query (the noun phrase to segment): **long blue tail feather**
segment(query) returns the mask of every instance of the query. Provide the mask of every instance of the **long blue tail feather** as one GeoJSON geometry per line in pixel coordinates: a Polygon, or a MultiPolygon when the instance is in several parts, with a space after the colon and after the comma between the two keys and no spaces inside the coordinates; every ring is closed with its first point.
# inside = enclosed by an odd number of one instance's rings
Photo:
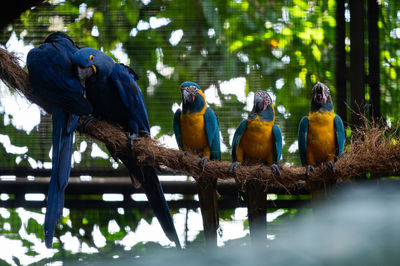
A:
{"type": "Polygon", "coordinates": [[[141,168],[144,175],[144,179],[142,185],[144,189],[149,202],[161,226],[169,239],[175,242],[177,248],[181,248],[179,240],[174,226],[172,217],[167,203],[165,198],[164,193],[155,170],[154,167],[146,166],[141,168]]]}
{"type": "Polygon", "coordinates": [[[69,177],[71,166],[71,160],[74,129],[76,128],[77,121],[79,117],[70,115],[59,108],[53,106],[53,112],[52,116],[53,122],[53,143],[52,170],[48,193],[48,194],[44,228],[45,234],[45,241],[46,247],[50,248],[52,244],[55,227],[58,221],[62,216],[64,201],[65,190],[68,184],[69,177]]]}
{"type": "MultiPolygon", "coordinates": [[[[167,202],[165,198],[164,193],[158,178],[155,168],[151,166],[139,166],[137,161],[135,158],[121,154],[118,157],[130,172],[131,178],[135,178],[143,187],[149,203],[153,210],[162,228],[166,235],[171,241],[175,242],[177,248],[181,248],[180,242],[176,232],[167,202]]],[[[114,150],[110,147],[107,147],[110,153],[114,155],[114,150]]]]}

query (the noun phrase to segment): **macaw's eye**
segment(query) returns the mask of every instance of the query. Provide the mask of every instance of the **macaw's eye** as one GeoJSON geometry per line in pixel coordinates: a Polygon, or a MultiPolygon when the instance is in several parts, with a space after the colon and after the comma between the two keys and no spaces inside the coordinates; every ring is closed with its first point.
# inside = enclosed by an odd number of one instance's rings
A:
{"type": "Polygon", "coordinates": [[[191,86],[189,87],[191,91],[191,92],[195,94],[198,90],[199,89],[195,86],[191,86]]]}
{"type": "Polygon", "coordinates": [[[90,60],[93,61],[94,59],[94,55],[90,55],[90,60]]]}

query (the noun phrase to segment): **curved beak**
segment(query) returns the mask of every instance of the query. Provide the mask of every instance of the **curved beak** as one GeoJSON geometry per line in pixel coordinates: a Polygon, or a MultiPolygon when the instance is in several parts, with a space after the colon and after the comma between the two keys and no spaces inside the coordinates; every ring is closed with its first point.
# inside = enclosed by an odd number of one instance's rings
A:
{"type": "Polygon", "coordinates": [[[254,101],[253,110],[257,113],[259,113],[265,110],[266,106],[266,104],[263,97],[258,93],[256,93],[254,97],[254,101]]]}
{"type": "Polygon", "coordinates": [[[95,74],[95,68],[92,67],[92,66],[84,68],[77,66],[76,69],[76,74],[82,87],[86,88],[85,84],[86,80],[95,74]]]}
{"type": "Polygon", "coordinates": [[[324,105],[327,101],[327,95],[326,95],[322,86],[323,85],[317,84],[317,86],[314,93],[313,98],[314,102],[318,105],[320,106],[324,105]]]}
{"type": "Polygon", "coordinates": [[[186,89],[182,89],[182,98],[183,104],[192,103],[190,102],[194,101],[192,94],[187,90],[186,89]]]}

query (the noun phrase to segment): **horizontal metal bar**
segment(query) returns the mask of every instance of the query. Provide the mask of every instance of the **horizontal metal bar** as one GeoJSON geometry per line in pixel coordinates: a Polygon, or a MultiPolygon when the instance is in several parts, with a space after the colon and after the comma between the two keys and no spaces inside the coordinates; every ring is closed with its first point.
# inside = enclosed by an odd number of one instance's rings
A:
{"type": "MultiPolygon", "coordinates": [[[[117,207],[144,209],[150,207],[146,201],[136,201],[132,200],[131,195],[137,193],[144,193],[142,188],[137,189],[132,185],[129,177],[92,178],[90,181],[83,181],[79,178],[71,177],[66,192],[65,207],[70,208],[119,208],[117,207]],[[114,193],[123,194],[125,200],[121,201],[87,200],[80,200],[75,197],[82,195],[101,195],[107,193],[114,193]]],[[[50,177],[40,177],[30,181],[25,178],[17,178],[11,181],[0,180],[0,193],[4,193],[14,195],[13,200],[0,201],[0,206],[10,208],[22,207],[29,208],[41,208],[46,206],[46,201],[27,201],[24,197],[26,193],[40,193],[47,194],[50,177]]],[[[233,180],[218,182],[217,187],[218,192],[221,196],[218,203],[220,209],[230,209],[238,207],[244,207],[247,205],[239,198],[239,190],[235,182],[233,180]]],[[[193,195],[197,194],[197,186],[195,181],[160,181],[165,193],[172,194],[193,195]]],[[[277,200],[273,201],[267,201],[268,208],[295,208],[309,206],[309,200],[277,200]]],[[[191,209],[200,207],[198,201],[186,199],[180,200],[172,200],[168,203],[172,209],[183,208],[187,208],[191,209]]],[[[278,189],[271,189],[268,193],[283,194],[287,194],[287,190],[276,188],[278,189]]],[[[307,194],[307,191],[295,191],[305,194],[307,194]]]]}
{"type": "MultiPolygon", "coordinates": [[[[86,175],[100,177],[123,177],[129,175],[128,170],[124,167],[119,167],[118,169],[114,169],[110,167],[103,167],[99,168],[91,167],[76,167],[71,169],[70,177],[78,177],[82,175],[86,175]]],[[[33,169],[29,167],[23,166],[17,166],[19,167],[0,168],[0,175],[14,175],[18,177],[25,177],[29,176],[42,177],[47,177],[51,175],[51,169],[33,169]]],[[[166,169],[157,169],[157,173],[161,175],[182,175],[179,173],[174,171],[170,171],[166,169]]]]}
{"type": "MultiPolygon", "coordinates": [[[[93,178],[89,181],[82,181],[80,178],[72,177],[66,190],[66,194],[74,195],[81,194],[93,194],[116,193],[127,194],[144,193],[142,188],[137,189],[133,187],[129,177],[109,177],[111,178],[97,177],[93,178]]],[[[50,179],[49,177],[40,177],[30,181],[25,178],[17,178],[13,181],[8,181],[0,180],[0,193],[16,194],[23,193],[43,193],[47,194],[48,186],[50,179]]],[[[197,189],[196,182],[192,181],[160,181],[161,184],[165,193],[190,195],[197,194],[197,189]]],[[[224,195],[237,195],[239,191],[238,187],[232,179],[231,181],[222,181],[218,182],[217,187],[219,194],[224,195]]],[[[303,188],[302,189],[289,191],[283,188],[270,188],[268,193],[277,194],[289,194],[293,195],[308,194],[308,191],[303,188]]]]}
{"type": "MultiPolygon", "coordinates": [[[[65,208],[76,209],[113,209],[117,208],[136,209],[142,210],[151,208],[147,201],[136,201],[128,199],[121,201],[86,200],[70,199],[65,198],[65,208]]],[[[311,205],[309,200],[277,200],[273,201],[267,201],[267,208],[271,209],[288,208],[309,208],[311,205]]],[[[20,207],[41,209],[40,208],[46,207],[46,201],[27,201],[23,199],[19,200],[14,200],[0,201],[0,207],[9,208],[16,208],[20,207]]],[[[179,208],[195,209],[199,207],[199,202],[195,200],[173,200],[168,202],[169,207],[172,209],[181,209],[179,208]]],[[[246,205],[243,201],[231,200],[218,200],[218,208],[221,210],[231,209],[239,207],[246,207],[246,205]]]]}

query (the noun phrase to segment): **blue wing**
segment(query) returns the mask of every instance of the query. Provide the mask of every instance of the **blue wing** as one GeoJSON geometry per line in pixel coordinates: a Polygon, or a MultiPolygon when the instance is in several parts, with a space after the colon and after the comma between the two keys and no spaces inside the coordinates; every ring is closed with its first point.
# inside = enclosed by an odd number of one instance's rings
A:
{"type": "Polygon", "coordinates": [[[36,92],[44,99],[52,104],[60,107],[66,111],[79,115],[88,114],[92,112],[91,106],[83,96],[84,90],[79,81],[75,76],[74,68],[71,59],[74,52],[78,50],[69,40],[59,40],[61,41],[50,43],[45,43],[29,51],[27,58],[27,65],[32,86],[36,92]]]}
{"type": "Polygon", "coordinates": [[[237,157],[236,155],[238,144],[239,146],[240,139],[244,132],[247,127],[247,120],[243,120],[239,125],[235,132],[233,139],[232,146],[232,160],[233,162],[237,161],[237,157]]]}
{"type": "Polygon", "coordinates": [[[272,129],[272,131],[274,136],[275,152],[274,157],[274,163],[278,165],[281,157],[282,151],[282,134],[280,129],[279,126],[275,125],[274,125],[272,129]]]}
{"type": "Polygon", "coordinates": [[[334,124],[336,136],[336,156],[341,157],[344,151],[345,145],[345,132],[343,122],[340,116],[336,115],[334,119],[334,124]]]}
{"type": "Polygon", "coordinates": [[[215,160],[220,160],[221,158],[220,143],[220,137],[218,120],[216,115],[212,109],[208,107],[207,107],[204,115],[205,127],[207,137],[210,148],[211,154],[210,159],[215,160]]]}
{"type": "Polygon", "coordinates": [[[298,134],[298,144],[300,156],[301,161],[302,165],[307,165],[307,140],[308,128],[308,124],[309,122],[308,117],[304,116],[301,120],[299,125],[298,134]]]}
{"type": "Polygon", "coordinates": [[[179,148],[183,150],[183,145],[181,137],[181,133],[180,122],[181,109],[179,109],[175,112],[174,117],[173,124],[173,128],[175,135],[176,140],[179,147],[179,148]]]}
{"type": "MultiPolygon", "coordinates": [[[[178,247],[180,247],[179,241],[167,203],[155,169],[150,166],[139,166],[137,161],[127,157],[120,156],[119,158],[129,170],[132,175],[140,182],[144,189],[149,202],[164,231],[169,239],[175,242],[178,247]]],[[[142,92],[136,82],[136,76],[133,71],[127,67],[120,64],[115,64],[114,68],[110,76],[119,93],[123,105],[129,110],[131,119],[129,120],[129,124],[135,134],[139,134],[140,130],[147,132],[149,135],[150,128],[146,109],[143,98],[142,92]]]]}
{"type": "Polygon", "coordinates": [[[44,227],[45,233],[45,244],[49,249],[52,245],[53,235],[55,227],[59,219],[61,218],[64,205],[64,194],[68,183],[71,166],[71,159],[73,139],[73,133],[76,127],[79,116],[72,116],[68,113],[57,107],[53,107],[52,117],[53,121],[53,139],[52,166],[51,177],[48,192],[47,204],[44,227]]]}
{"type": "Polygon", "coordinates": [[[125,107],[128,108],[131,115],[131,119],[129,120],[129,124],[135,134],[139,134],[139,131],[145,131],[148,135],[150,132],[150,127],[148,119],[147,112],[144,102],[143,95],[137,83],[136,82],[134,73],[128,68],[120,64],[115,64],[114,68],[111,74],[111,78],[114,84],[117,88],[122,101],[125,107]]]}

